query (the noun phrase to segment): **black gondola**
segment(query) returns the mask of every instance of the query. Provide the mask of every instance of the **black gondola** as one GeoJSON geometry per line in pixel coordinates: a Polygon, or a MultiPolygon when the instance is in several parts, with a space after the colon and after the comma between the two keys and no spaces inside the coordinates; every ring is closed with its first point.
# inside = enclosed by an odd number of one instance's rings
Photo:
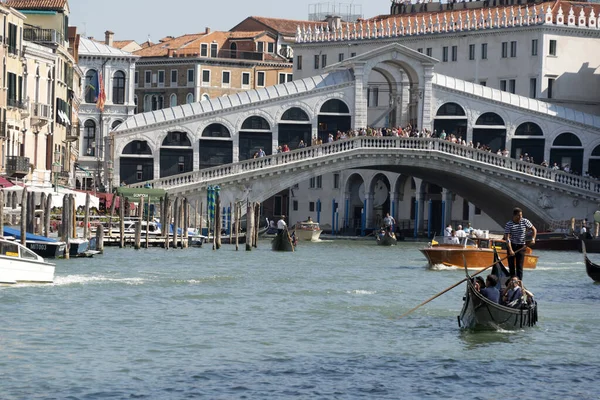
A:
{"type": "Polygon", "coordinates": [[[384,231],[382,230],[376,234],[376,240],[378,245],[385,246],[391,246],[396,244],[397,240],[394,233],[392,232],[384,231]]]}
{"type": "MultiPolygon", "coordinates": [[[[467,288],[462,309],[458,319],[459,327],[476,330],[514,330],[536,325],[538,319],[537,308],[537,304],[534,300],[531,304],[523,304],[517,308],[509,307],[490,301],[476,290],[473,282],[468,272],[466,262],[465,263],[465,272],[467,276],[467,288]]],[[[507,271],[500,261],[497,254],[495,254],[496,265],[494,269],[507,271]]]]}
{"type": "Polygon", "coordinates": [[[292,240],[286,228],[284,230],[277,234],[272,241],[272,251],[281,251],[294,252],[294,245],[292,240]]]}
{"type": "Polygon", "coordinates": [[[586,271],[589,277],[596,282],[600,282],[600,265],[591,262],[587,256],[586,247],[586,245],[584,241],[582,241],[581,246],[582,252],[584,256],[584,259],[586,267],[586,271]]]}

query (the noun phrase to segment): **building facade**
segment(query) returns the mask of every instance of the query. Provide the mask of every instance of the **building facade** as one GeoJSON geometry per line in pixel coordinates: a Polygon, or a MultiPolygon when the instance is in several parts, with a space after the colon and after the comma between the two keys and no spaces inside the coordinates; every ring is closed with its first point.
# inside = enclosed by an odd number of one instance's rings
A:
{"type": "Polygon", "coordinates": [[[109,45],[112,41],[113,33],[107,30],[105,44],[89,39],[81,38],[79,45],[79,64],[85,78],[81,95],[83,102],[79,111],[80,124],[78,125],[79,149],[78,167],[76,171],[76,186],[82,188],[94,188],[106,190],[110,190],[109,182],[112,178],[112,168],[111,132],[129,117],[135,114],[134,89],[135,64],[139,57],[109,45]],[[101,90],[105,97],[104,105],[100,105],[98,99],[101,90]]]}

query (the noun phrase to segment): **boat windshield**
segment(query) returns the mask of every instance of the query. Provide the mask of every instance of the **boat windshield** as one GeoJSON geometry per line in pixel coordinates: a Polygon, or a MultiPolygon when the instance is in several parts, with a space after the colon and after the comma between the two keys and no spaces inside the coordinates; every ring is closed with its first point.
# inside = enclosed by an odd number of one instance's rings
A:
{"type": "Polygon", "coordinates": [[[297,229],[306,230],[318,230],[319,228],[319,224],[315,222],[298,222],[297,225],[297,229]]]}
{"type": "Polygon", "coordinates": [[[458,245],[466,247],[477,247],[476,242],[471,239],[467,237],[461,237],[439,236],[435,236],[431,243],[434,245],[458,245]]]}

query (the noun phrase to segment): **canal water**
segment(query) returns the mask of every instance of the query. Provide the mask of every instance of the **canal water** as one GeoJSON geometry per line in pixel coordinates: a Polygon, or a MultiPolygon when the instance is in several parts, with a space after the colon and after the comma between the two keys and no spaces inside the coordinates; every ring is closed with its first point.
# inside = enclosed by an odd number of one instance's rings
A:
{"type": "Polygon", "coordinates": [[[106,253],[91,259],[57,260],[55,284],[0,287],[0,399],[168,399],[191,398],[224,399],[325,399],[518,398],[525,399],[558,398],[597,399],[598,393],[600,312],[600,287],[588,278],[579,252],[540,252],[539,268],[525,271],[524,281],[540,302],[540,321],[535,328],[514,332],[463,332],[456,325],[465,287],[456,288],[403,319],[397,317],[465,276],[459,269],[426,269],[426,260],[418,250],[422,243],[402,243],[390,248],[377,247],[374,241],[328,241],[301,244],[295,253],[273,253],[265,240],[253,252],[235,251],[234,246],[182,250],[147,249],[141,250],[107,248],[106,253]]]}

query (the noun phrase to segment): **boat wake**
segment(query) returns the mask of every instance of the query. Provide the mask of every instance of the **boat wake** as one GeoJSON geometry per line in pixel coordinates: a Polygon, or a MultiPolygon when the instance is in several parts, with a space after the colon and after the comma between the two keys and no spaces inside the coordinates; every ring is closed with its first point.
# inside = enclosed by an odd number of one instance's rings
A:
{"type": "Polygon", "coordinates": [[[376,291],[360,290],[352,290],[345,292],[349,294],[366,295],[373,295],[377,293],[376,291]]]}
{"type": "Polygon", "coordinates": [[[429,269],[439,271],[453,270],[457,270],[459,268],[458,267],[453,265],[447,264],[435,264],[431,266],[428,266],[429,269]]]}
{"type": "Polygon", "coordinates": [[[111,278],[103,276],[70,275],[65,276],[59,276],[55,278],[53,285],[57,286],[80,285],[109,282],[114,283],[122,283],[128,285],[140,285],[145,283],[147,279],[139,278],[111,278]]]}

